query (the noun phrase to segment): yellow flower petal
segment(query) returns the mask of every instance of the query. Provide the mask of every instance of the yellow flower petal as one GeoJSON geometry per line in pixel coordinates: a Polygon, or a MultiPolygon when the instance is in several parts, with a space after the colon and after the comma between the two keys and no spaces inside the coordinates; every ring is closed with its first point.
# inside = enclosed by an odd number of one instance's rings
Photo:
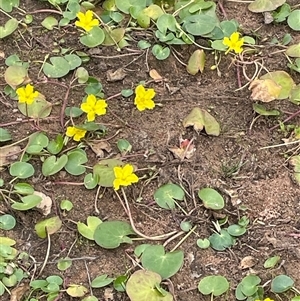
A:
{"type": "Polygon", "coordinates": [[[66,135],[69,137],[73,137],[74,136],[76,131],[75,127],[67,127],[66,135]]]}
{"type": "Polygon", "coordinates": [[[133,173],[133,166],[129,164],[126,164],[123,168],[123,173],[124,177],[126,177],[133,173]]]}
{"type": "Polygon", "coordinates": [[[145,89],[143,85],[138,85],[135,90],[135,93],[138,95],[144,94],[145,93],[145,89]]]}
{"type": "Polygon", "coordinates": [[[117,167],[119,166],[115,167],[114,168],[114,174],[116,178],[121,178],[122,176],[122,167],[117,167]]]}
{"type": "Polygon", "coordinates": [[[88,122],[94,121],[95,119],[95,112],[93,111],[89,111],[87,114],[87,118],[88,122]]]}

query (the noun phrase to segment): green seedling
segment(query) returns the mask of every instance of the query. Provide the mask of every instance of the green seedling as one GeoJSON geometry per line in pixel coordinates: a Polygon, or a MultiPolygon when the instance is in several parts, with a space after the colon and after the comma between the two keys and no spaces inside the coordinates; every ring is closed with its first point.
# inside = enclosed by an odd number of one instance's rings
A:
{"type": "Polygon", "coordinates": [[[262,116],[279,116],[281,114],[280,111],[275,109],[271,110],[267,110],[265,106],[257,103],[254,103],[253,106],[253,110],[257,113],[262,116]]]}
{"type": "Polygon", "coordinates": [[[138,270],[131,275],[127,282],[126,287],[126,292],[129,297],[131,301],[172,301],[173,299],[172,295],[168,292],[164,290],[160,287],[161,280],[162,280],[160,275],[152,271],[142,270],[138,270]]]}
{"type": "Polygon", "coordinates": [[[185,195],[184,191],[180,186],[175,184],[170,183],[162,186],[156,190],[154,194],[154,198],[156,202],[161,208],[168,209],[175,209],[175,204],[177,204],[178,203],[174,200],[182,201],[184,199],[184,195],[185,195]]]}
{"type": "Polygon", "coordinates": [[[141,257],[142,266],[147,270],[152,271],[159,274],[163,279],[167,279],[171,277],[177,273],[181,267],[183,263],[184,257],[184,253],[181,251],[166,252],[162,245],[147,245],[143,251],[141,257]]]}
{"type": "Polygon", "coordinates": [[[221,276],[217,276],[213,275],[215,276],[207,276],[202,279],[201,280],[198,285],[198,290],[204,295],[211,295],[211,300],[213,300],[213,296],[219,296],[225,293],[229,288],[229,283],[227,279],[225,277],[221,276]]]}
{"type": "Polygon", "coordinates": [[[180,226],[181,230],[185,232],[189,232],[192,228],[193,227],[191,222],[189,221],[182,221],[180,224],[180,226]]]}
{"type": "Polygon", "coordinates": [[[205,208],[215,210],[219,210],[224,208],[225,203],[223,197],[215,190],[211,188],[202,188],[198,193],[199,198],[201,199],[205,208]]]}
{"type": "Polygon", "coordinates": [[[225,249],[230,247],[234,245],[235,243],[235,239],[230,235],[226,229],[222,229],[218,232],[220,233],[215,233],[213,234],[208,238],[211,246],[214,249],[218,251],[224,251],[225,249]]]}
{"type": "Polygon", "coordinates": [[[79,233],[86,238],[90,240],[94,240],[95,231],[96,229],[102,222],[98,217],[92,216],[88,216],[87,219],[87,224],[80,222],[77,223],[77,228],[79,233]]]}
{"type": "Polygon", "coordinates": [[[132,228],[127,222],[121,221],[106,221],[99,224],[95,230],[94,235],[94,239],[97,244],[103,248],[108,249],[113,249],[119,247],[121,243],[127,243],[132,244],[132,239],[127,235],[136,235],[132,228]]]}
{"type": "Polygon", "coordinates": [[[88,160],[87,156],[85,151],[81,149],[76,149],[67,153],[68,156],[68,160],[64,168],[69,174],[76,176],[83,174],[86,170],[85,166],[83,166],[88,160]]]}

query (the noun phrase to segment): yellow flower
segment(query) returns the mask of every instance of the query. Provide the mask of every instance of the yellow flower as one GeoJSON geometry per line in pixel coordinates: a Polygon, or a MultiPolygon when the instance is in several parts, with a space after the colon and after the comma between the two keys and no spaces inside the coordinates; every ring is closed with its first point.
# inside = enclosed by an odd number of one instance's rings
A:
{"type": "Polygon", "coordinates": [[[21,87],[16,90],[16,94],[18,95],[18,99],[19,103],[25,103],[28,105],[32,104],[35,98],[38,97],[39,93],[38,91],[34,91],[34,87],[30,84],[27,84],[26,87],[21,87]]]}
{"type": "Polygon", "coordinates": [[[81,12],[78,12],[76,16],[80,20],[75,22],[75,26],[83,28],[86,32],[89,32],[94,27],[99,25],[99,20],[93,18],[93,13],[91,10],[87,10],[85,14],[81,12]]]}
{"type": "Polygon", "coordinates": [[[72,126],[68,127],[67,128],[66,135],[69,137],[73,137],[73,140],[77,141],[81,141],[79,140],[84,137],[87,131],[83,129],[82,129],[72,126]]]}
{"type": "Polygon", "coordinates": [[[135,90],[135,94],[136,94],[135,98],[134,103],[139,111],[142,111],[146,109],[153,109],[155,106],[155,104],[153,100],[152,99],[156,94],[157,93],[153,90],[155,89],[145,89],[142,85],[138,85],[135,90]]]}
{"type": "MultiPolygon", "coordinates": [[[[265,298],[264,301],[273,301],[275,300],[269,298],[265,298]]],[[[262,301],[264,300],[262,300],[257,299],[257,300],[254,301],[262,301]]]]}
{"type": "Polygon", "coordinates": [[[229,51],[234,50],[237,54],[242,52],[243,48],[242,47],[244,43],[244,38],[239,38],[239,33],[237,32],[235,32],[231,34],[230,38],[226,37],[224,37],[223,42],[224,45],[228,46],[228,51],[227,49],[226,53],[226,55],[229,51]]]}
{"type": "Polygon", "coordinates": [[[107,104],[105,100],[101,99],[96,99],[95,95],[91,95],[93,94],[89,95],[88,95],[86,99],[86,102],[81,104],[81,110],[86,113],[87,113],[87,116],[88,122],[93,121],[95,120],[95,116],[98,115],[102,115],[106,114],[106,110],[107,104]]]}
{"type": "Polygon", "coordinates": [[[114,167],[114,171],[115,179],[113,182],[113,186],[115,190],[117,190],[121,187],[119,186],[128,186],[132,184],[133,183],[137,183],[139,179],[136,174],[133,173],[133,166],[129,164],[127,164],[123,167],[114,167]]]}

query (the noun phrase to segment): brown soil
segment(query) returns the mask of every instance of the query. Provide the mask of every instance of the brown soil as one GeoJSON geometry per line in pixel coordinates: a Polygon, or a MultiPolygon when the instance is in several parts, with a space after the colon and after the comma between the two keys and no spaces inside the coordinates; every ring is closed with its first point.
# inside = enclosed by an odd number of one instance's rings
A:
{"type": "MultiPolygon", "coordinates": [[[[253,110],[249,89],[238,90],[237,69],[232,63],[230,55],[223,57],[220,65],[221,77],[209,68],[214,62],[213,54],[207,54],[207,66],[203,74],[191,76],[173,55],[165,61],[158,61],[149,53],[124,56],[132,53],[125,49],[120,53],[112,48],[101,47],[98,54],[93,56],[85,68],[102,83],[106,97],[119,93],[123,88],[134,88],[139,81],[149,81],[149,69],[155,69],[164,78],[163,82],[149,84],[158,92],[155,100],[158,105],[153,111],[139,112],[133,105],[133,100],[117,97],[109,101],[109,111],[101,120],[108,128],[107,136],[113,149],[109,156],[115,156],[118,151],[116,145],[118,139],[125,138],[133,145],[133,153],[126,160],[139,168],[154,167],[159,175],[143,189],[141,201],[137,202],[142,187],[141,183],[128,188],[127,193],[136,227],[142,232],[151,236],[180,229],[180,222],[187,218],[199,227],[179,248],[185,252],[184,266],[172,279],[176,301],[210,300],[198,293],[197,286],[201,277],[214,274],[225,275],[234,289],[249,271],[260,276],[263,284],[278,274],[285,274],[295,279],[295,287],[300,287],[299,259],[300,225],[300,189],[293,179],[292,170],[286,159],[287,147],[264,149],[260,148],[282,143],[283,133],[277,130],[268,130],[287,117],[261,117],[251,126],[256,115],[253,110]],[[241,215],[246,215],[251,221],[248,230],[229,251],[218,252],[212,249],[200,250],[196,244],[197,238],[204,238],[212,234],[214,215],[203,207],[197,195],[198,190],[204,187],[216,188],[224,197],[227,204],[222,212],[228,216],[230,224],[235,223],[241,215]],[[188,193],[184,207],[187,212],[193,210],[190,216],[184,216],[180,210],[171,211],[160,209],[153,201],[153,193],[160,185],[169,182],[181,184],[188,193]],[[220,137],[214,137],[182,127],[182,120],[195,106],[208,110],[220,123],[222,131],[220,137]],[[196,152],[190,160],[178,161],[167,148],[178,145],[181,137],[195,140],[196,152]],[[127,72],[123,81],[107,82],[107,72],[121,67],[127,72]],[[263,268],[263,263],[267,258],[279,254],[282,263],[279,268],[270,271],[263,268]],[[241,268],[241,260],[247,256],[253,256],[256,264],[251,268],[241,268]],[[240,164],[233,175],[229,170],[240,164]],[[247,208],[244,212],[239,209],[241,205],[247,208]],[[116,135],[118,129],[122,130],[116,135]]],[[[36,190],[44,192],[54,200],[52,215],[59,215],[63,221],[63,226],[59,232],[53,235],[49,261],[39,279],[55,274],[64,276],[65,284],[72,283],[88,285],[86,262],[91,279],[105,273],[112,277],[118,276],[133,268],[133,263],[127,255],[133,256],[133,251],[138,242],[131,245],[124,245],[114,250],[105,250],[78,235],[74,222],[83,221],[91,214],[107,220],[129,220],[115,194],[110,190],[101,190],[97,205],[99,213],[95,211],[94,202],[97,190],[87,190],[82,186],[73,186],[71,182],[82,182],[83,177],[71,177],[67,174],[62,173],[46,179],[41,175],[39,160],[36,160],[36,176],[31,181],[36,190]],[[65,272],[59,272],[54,261],[67,255],[72,258],[83,258],[74,261],[72,267],[65,272]],[[68,199],[74,203],[74,209],[65,215],[58,209],[62,199],[68,199]],[[67,186],[55,183],[60,181],[71,183],[67,186]],[[93,260],[83,259],[94,256],[93,260]]],[[[58,85],[43,84],[37,78],[40,67],[45,55],[57,48],[54,44],[64,39],[60,46],[86,51],[77,40],[78,35],[74,26],[48,33],[39,24],[47,14],[34,14],[34,22],[28,27],[32,34],[22,28],[4,40],[0,41],[5,57],[15,53],[24,61],[31,60],[30,76],[37,88],[53,103],[59,103],[54,109],[51,116],[59,117],[62,100],[66,91],[58,85]]],[[[3,201],[0,205],[0,211],[12,213],[17,219],[17,227],[8,234],[17,241],[17,249],[26,251],[40,263],[44,260],[48,241],[38,238],[34,231],[34,225],[43,218],[39,212],[31,211],[23,213],[11,210],[3,201]]],[[[264,24],[263,15],[250,13],[244,3],[225,2],[224,7],[229,19],[236,18],[248,35],[256,31],[264,41],[270,41],[273,37],[282,38],[290,29],[284,25],[264,24]]],[[[14,142],[37,130],[35,125],[30,122],[7,124],[24,118],[17,109],[16,103],[2,94],[0,115],[1,125],[11,131],[14,142]]],[[[282,53],[267,55],[278,49],[265,43],[266,47],[252,59],[264,57],[264,66],[271,71],[280,70],[291,71],[286,67],[287,61],[282,53]]],[[[39,128],[53,137],[62,130],[58,120],[40,121],[39,128]]],[[[267,107],[293,113],[299,108],[285,100],[271,102],[267,107]]],[[[195,48],[191,46],[174,49],[182,62],[186,62],[195,48]]],[[[79,88],[71,91],[68,104],[79,105],[84,92],[79,88]]],[[[46,3],[28,0],[23,6],[28,12],[47,7],[46,3]]],[[[86,147],[89,160],[88,165],[93,166],[98,159],[90,148],[86,147]]],[[[113,291],[113,301],[129,300],[126,294],[113,291]]],[[[105,300],[104,289],[92,289],[100,301],[105,300]]],[[[235,300],[233,289],[225,296],[214,300],[235,300]]],[[[267,294],[275,300],[289,300],[289,295],[276,296],[267,294]]],[[[300,34],[292,32],[293,42],[300,42],[300,34]]],[[[295,82],[300,83],[300,74],[291,73],[295,82]]],[[[62,294],[58,300],[74,300],[66,294],[62,294]]],[[[9,173],[5,169],[1,174],[2,178],[9,179],[9,173]]],[[[172,249],[180,239],[170,242],[167,248],[172,249]]],[[[0,59],[1,71],[6,70],[4,59],[0,59]]],[[[250,67],[246,69],[249,77],[255,71],[250,67]]],[[[294,118],[290,123],[299,124],[299,118],[294,118]]],[[[6,301],[10,297],[5,294],[0,300],[6,301]]],[[[242,86],[248,81],[241,75],[242,86]]],[[[131,42],[131,48],[136,49],[136,42],[131,42]]],[[[3,88],[5,83],[1,76],[0,83],[3,88]]],[[[146,171],[141,171],[137,174],[142,177],[146,171]]],[[[69,77],[61,81],[68,83],[69,77]]],[[[133,37],[138,41],[140,34],[133,37]]],[[[5,18],[1,15],[1,24],[5,18]]]]}

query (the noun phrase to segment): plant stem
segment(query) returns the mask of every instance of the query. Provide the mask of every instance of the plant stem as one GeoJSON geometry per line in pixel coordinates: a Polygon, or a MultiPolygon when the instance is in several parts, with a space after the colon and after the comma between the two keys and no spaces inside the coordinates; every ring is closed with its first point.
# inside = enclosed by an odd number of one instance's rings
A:
{"type": "Polygon", "coordinates": [[[136,228],[133,220],[132,217],[128,201],[127,197],[123,188],[122,186],[121,189],[125,203],[126,206],[124,206],[123,202],[120,196],[116,190],[115,192],[123,207],[126,208],[127,214],[129,218],[131,226],[135,233],[140,236],[146,239],[151,240],[163,240],[168,238],[178,232],[176,231],[175,231],[165,234],[151,237],[146,235],[142,233],[138,230],[136,228]]]}
{"type": "Polygon", "coordinates": [[[44,261],[42,266],[37,276],[38,277],[40,276],[44,269],[46,265],[49,258],[50,253],[51,243],[50,235],[47,230],[47,227],[45,227],[46,232],[47,234],[48,244],[46,253],[44,261]]]}
{"type": "Polygon", "coordinates": [[[197,227],[198,226],[195,226],[182,238],[170,252],[174,252],[188,237],[192,234],[197,227]]]}

